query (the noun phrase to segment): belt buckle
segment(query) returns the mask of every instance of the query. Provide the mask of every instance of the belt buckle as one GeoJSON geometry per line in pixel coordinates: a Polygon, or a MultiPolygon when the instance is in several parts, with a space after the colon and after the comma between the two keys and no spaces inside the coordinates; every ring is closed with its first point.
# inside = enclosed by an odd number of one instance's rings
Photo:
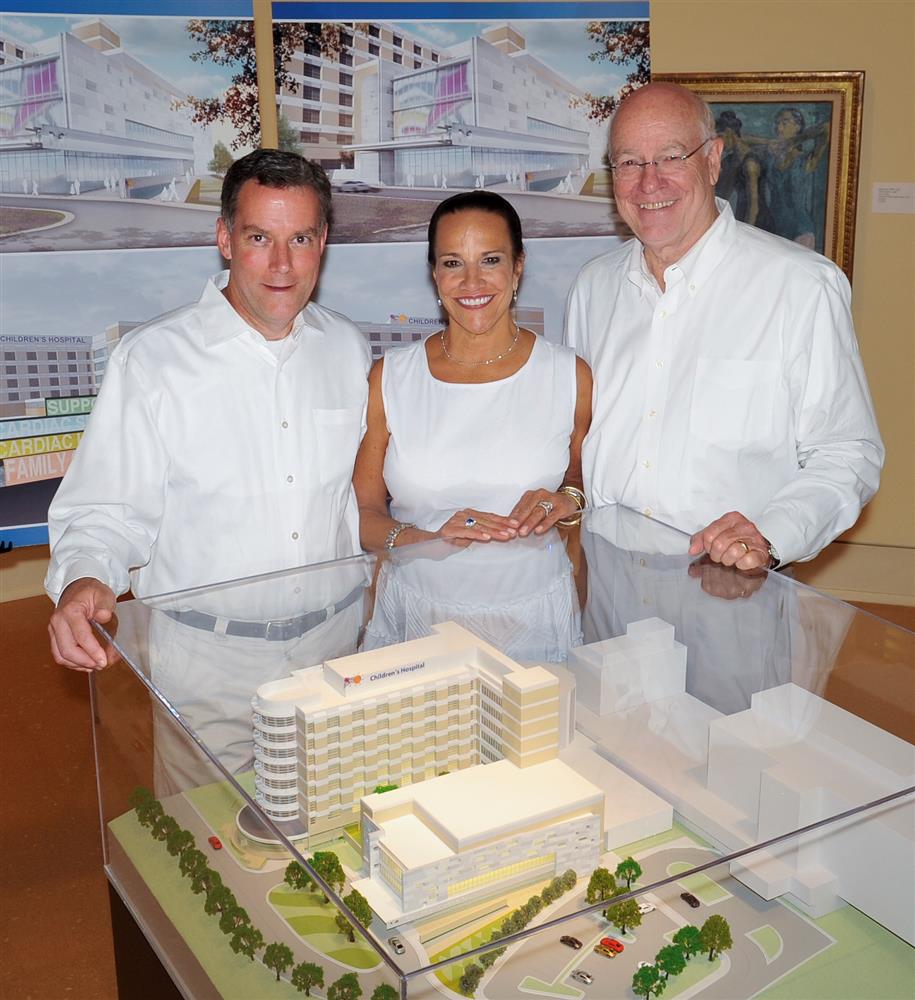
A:
{"type": "Polygon", "coordinates": [[[276,620],[265,622],[265,639],[268,641],[283,641],[287,638],[285,630],[290,623],[288,619],[276,620]]]}

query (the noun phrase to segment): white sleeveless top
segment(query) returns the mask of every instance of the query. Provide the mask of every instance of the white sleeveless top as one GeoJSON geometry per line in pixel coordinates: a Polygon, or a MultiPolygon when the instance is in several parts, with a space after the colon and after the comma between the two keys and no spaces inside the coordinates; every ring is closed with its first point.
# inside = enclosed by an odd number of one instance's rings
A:
{"type": "MultiPolygon", "coordinates": [[[[526,490],[542,487],[553,491],[560,485],[568,465],[576,397],[575,354],[538,336],[528,360],[518,372],[503,380],[482,384],[451,384],[436,379],[430,374],[424,343],[386,352],[382,377],[382,392],[390,435],[384,467],[392,517],[435,531],[457,510],[468,507],[507,515],[526,490]]],[[[466,626],[516,660],[565,662],[569,647],[581,643],[580,616],[571,568],[564,546],[549,534],[453,550],[446,558],[419,558],[408,552],[385,561],[377,584],[374,614],[366,629],[362,648],[370,649],[427,635],[432,624],[450,620],[466,626]]]]}
{"type": "Polygon", "coordinates": [[[540,487],[553,491],[561,484],[568,465],[576,398],[576,359],[572,349],[536,337],[529,359],[519,371],[500,381],[478,384],[459,384],[440,381],[430,373],[424,342],[386,352],[382,376],[382,394],[390,436],[384,466],[384,479],[391,496],[391,517],[434,532],[457,510],[467,507],[507,515],[526,490],[540,487]]]}

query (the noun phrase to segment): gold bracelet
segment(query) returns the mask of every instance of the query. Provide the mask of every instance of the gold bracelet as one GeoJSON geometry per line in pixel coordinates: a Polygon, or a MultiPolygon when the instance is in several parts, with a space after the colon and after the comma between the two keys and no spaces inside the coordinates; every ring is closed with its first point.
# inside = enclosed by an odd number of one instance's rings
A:
{"type": "Polygon", "coordinates": [[[569,496],[575,503],[577,508],[577,512],[564,519],[558,520],[556,523],[563,526],[574,526],[579,524],[587,504],[586,498],[583,492],[576,487],[569,485],[564,485],[559,488],[558,492],[569,496]]]}

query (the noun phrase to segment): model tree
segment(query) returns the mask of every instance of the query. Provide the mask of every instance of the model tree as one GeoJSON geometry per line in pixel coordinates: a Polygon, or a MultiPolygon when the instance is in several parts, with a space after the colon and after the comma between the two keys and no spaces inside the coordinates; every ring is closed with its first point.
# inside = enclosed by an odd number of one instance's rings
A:
{"type": "Polygon", "coordinates": [[[398,1000],[399,995],[396,989],[388,983],[381,983],[376,987],[371,996],[371,1000],[398,1000]]]}
{"type": "Polygon", "coordinates": [[[365,928],[369,927],[373,918],[373,912],[366,898],[357,890],[353,889],[349,894],[343,897],[343,901],[350,910],[360,925],[365,928]]]}
{"type": "Polygon", "coordinates": [[[733,945],[729,924],[724,917],[718,914],[712,914],[704,923],[700,931],[702,947],[709,951],[709,961],[713,960],[715,953],[730,949],[733,945]]]}
{"type": "Polygon", "coordinates": [[[182,875],[189,878],[196,871],[201,870],[207,867],[207,860],[206,855],[194,846],[190,846],[181,852],[179,859],[179,869],[182,875]]]}
{"type": "Polygon", "coordinates": [[[612,898],[618,891],[616,880],[607,868],[599,867],[593,871],[588,884],[585,897],[587,903],[594,903],[612,898]]]}
{"type": "MultiPolygon", "coordinates": [[[[311,862],[312,868],[329,884],[331,888],[338,892],[342,889],[345,883],[345,874],[336,854],[331,851],[315,852],[311,862]]],[[[324,902],[328,902],[328,897],[324,894],[324,902]]]]}
{"type": "Polygon", "coordinates": [[[466,966],[458,984],[460,991],[466,996],[472,997],[474,994],[484,974],[483,968],[476,962],[472,961],[466,966]]]}
{"type": "Polygon", "coordinates": [[[145,827],[151,826],[155,819],[164,813],[163,808],[150,790],[142,786],[137,786],[131,793],[128,800],[130,804],[134,809],[139,823],[145,827]]]}
{"type": "Polygon", "coordinates": [[[358,1000],[362,995],[362,990],[357,977],[356,973],[346,973],[333,983],[332,983],[327,992],[327,1000],[358,1000]]]}
{"type": "Polygon", "coordinates": [[[674,943],[662,948],[655,957],[655,964],[663,974],[665,981],[672,975],[679,975],[686,967],[686,960],[682,948],[674,943]]]}
{"type": "Polygon", "coordinates": [[[292,951],[286,944],[279,942],[273,942],[265,948],[262,961],[269,968],[275,971],[277,983],[279,982],[281,973],[294,966],[294,959],[292,951]]]}
{"type": "Polygon", "coordinates": [[[673,944],[677,945],[682,949],[687,960],[690,958],[703,947],[701,932],[698,928],[692,925],[685,925],[675,932],[672,938],[673,944]]]}
{"type": "Polygon", "coordinates": [[[337,911],[335,915],[335,922],[339,932],[347,937],[350,942],[355,942],[355,931],[353,925],[344,913],[337,911]]]}
{"type": "Polygon", "coordinates": [[[178,857],[187,848],[194,844],[194,838],[191,832],[176,826],[176,828],[167,835],[166,846],[169,854],[173,857],[178,857]]]}
{"type": "Polygon", "coordinates": [[[315,886],[315,882],[305,867],[297,861],[291,861],[285,870],[284,876],[284,880],[292,889],[299,890],[307,890],[315,886]]]}
{"type": "Polygon", "coordinates": [[[604,915],[609,922],[613,924],[625,935],[627,928],[635,928],[641,925],[641,916],[639,912],[638,905],[634,899],[631,899],[612,905],[604,911],[604,915]]]}
{"type": "Polygon", "coordinates": [[[193,869],[190,874],[191,882],[191,891],[195,894],[199,894],[203,892],[209,892],[218,885],[222,884],[221,876],[204,864],[203,867],[193,869]]]}
{"type": "Polygon", "coordinates": [[[636,970],[632,980],[632,990],[638,996],[645,997],[647,1000],[653,996],[659,996],[664,990],[667,984],[661,977],[658,969],[652,965],[647,965],[636,970]]]}
{"type": "Polygon", "coordinates": [[[642,867],[631,857],[627,857],[619,863],[615,871],[616,878],[626,880],[627,889],[631,889],[632,882],[642,875],[642,867]]]}
{"type": "Polygon", "coordinates": [[[291,975],[291,984],[300,992],[304,992],[306,997],[310,997],[310,988],[315,987],[324,988],[324,975],[323,968],[314,963],[304,962],[295,966],[291,975]]]}
{"type": "Polygon", "coordinates": [[[179,829],[177,822],[174,818],[164,812],[158,815],[152,824],[151,833],[154,838],[159,841],[165,841],[173,833],[179,829]]]}
{"type": "Polygon", "coordinates": [[[208,889],[204,907],[205,912],[209,915],[221,915],[229,909],[233,907],[237,907],[237,901],[232,891],[226,886],[220,883],[208,889]]]}
{"type": "Polygon", "coordinates": [[[219,923],[220,930],[227,935],[233,934],[237,928],[244,924],[250,923],[250,919],[245,909],[237,905],[230,905],[221,913],[219,923]]]}
{"type": "Polygon", "coordinates": [[[230,946],[235,953],[247,955],[253,961],[256,952],[263,947],[264,941],[262,933],[250,924],[242,924],[235,930],[230,941],[230,946]]]}
{"type": "Polygon", "coordinates": [[[559,877],[563,885],[563,891],[566,892],[571,891],[576,885],[578,877],[576,872],[572,869],[568,869],[559,877]]]}

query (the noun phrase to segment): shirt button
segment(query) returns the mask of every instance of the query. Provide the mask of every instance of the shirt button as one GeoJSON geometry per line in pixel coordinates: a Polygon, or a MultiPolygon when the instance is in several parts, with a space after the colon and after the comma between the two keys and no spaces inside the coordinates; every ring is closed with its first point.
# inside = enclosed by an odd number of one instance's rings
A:
{"type": "Polygon", "coordinates": [[[652,517],[652,511],[650,507],[647,507],[643,509],[643,514],[648,517],[652,517]]]}
{"type": "Polygon", "coordinates": [[[288,421],[284,420],[283,420],[281,424],[282,429],[287,429],[289,425],[288,426],[288,421]]]}
{"type": "Polygon", "coordinates": [[[689,286],[689,290],[692,292],[696,292],[696,285],[692,282],[689,286]]]}
{"type": "Polygon", "coordinates": [[[647,470],[651,468],[651,464],[650,461],[646,460],[643,463],[643,467],[647,470]]]}
{"type": "Polygon", "coordinates": [[[665,310],[661,310],[659,314],[660,318],[662,318],[662,319],[667,317],[667,311],[665,310]]]}
{"type": "Polygon", "coordinates": [[[294,482],[294,476],[289,474],[286,478],[287,483],[291,483],[290,484],[294,482]]]}
{"type": "Polygon", "coordinates": [[[658,369],[662,369],[664,365],[664,361],[660,359],[656,361],[656,366],[658,369]]]}
{"type": "Polygon", "coordinates": [[[291,537],[294,541],[299,539],[299,534],[296,530],[291,533],[291,537]]]}
{"type": "Polygon", "coordinates": [[[652,419],[656,417],[657,415],[657,411],[653,409],[648,412],[648,417],[652,419]]]}

